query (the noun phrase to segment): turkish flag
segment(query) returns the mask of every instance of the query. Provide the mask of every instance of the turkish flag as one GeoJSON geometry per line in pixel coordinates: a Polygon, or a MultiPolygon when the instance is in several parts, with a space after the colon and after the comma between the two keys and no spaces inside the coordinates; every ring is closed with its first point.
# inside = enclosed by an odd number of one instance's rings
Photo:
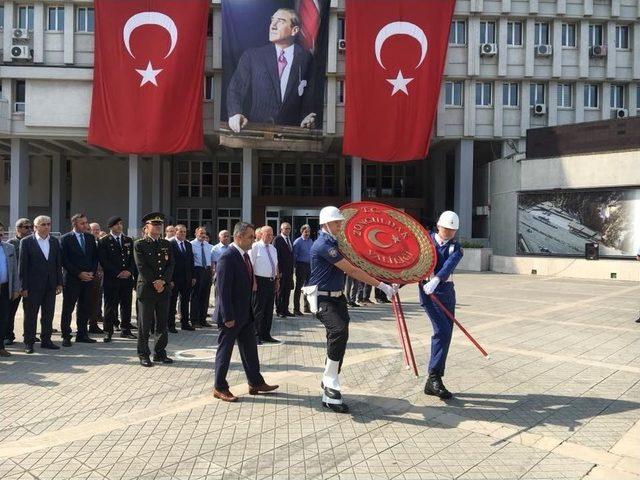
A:
{"type": "Polygon", "coordinates": [[[438,100],[455,0],[346,0],[346,73],[344,154],[382,162],[395,162],[424,158],[427,153],[438,100]]]}
{"type": "Polygon", "coordinates": [[[206,33],[210,0],[95,0],[95,54],[92,104],[88,142],[120,153],[165,154],[203,149],[202,107],[206,33]]]}

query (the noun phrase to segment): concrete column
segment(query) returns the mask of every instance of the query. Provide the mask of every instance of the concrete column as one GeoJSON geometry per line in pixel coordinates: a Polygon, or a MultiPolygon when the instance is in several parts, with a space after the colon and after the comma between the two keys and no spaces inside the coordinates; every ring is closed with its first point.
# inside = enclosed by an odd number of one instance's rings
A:
{"type": "Polygon", "coordinates": [[[620,16],[620,0],[611,0],[611,17],[612,17],[616,18],[620,16]]]}
{"type": "Polygon", "coordinates": [[[530,81],[523,81],[521,85],[520,99],[521,119],[520,125],[521,129],[521,136],[526,138],[526,130],[529,129],[531,112],[529,103],[530,99],[530,81]]]}
{"type": "Polygon", "coordinates": [[[242,220],[246,222],[251,222],[252,216],[252,194],[253,196],[252,188],[253,166],[253,151],[249,148],[243,148],[242,151],[243,155],[242,156],[242,220]]]}
{"type": "Polygon", "coordinates": [[[580,31],[578,36],[579,46],[578,44],[579,52],[579,78],[588,78],[589,74],[589,21],[584,20],[580,22],[579,29],[580,31]]]}
{"type": "MultiPolygon", "coordinates": [[[[616,56],[617,51],[615,45],[615,34],[616,24],[613,20],[606,23],[606,37],[605,44],[608,45],[606,61],[606,78],[612,79],[616,78],[616,56]]],[[[635,51],[636,56],[639,55],[635,51]]]]}
{"type": "Polygon", "coordinates": [[[561,19],[555,19],[552,24],[553,31],[552,38],[553,49],[552,64],[552,76],[557,78],[561,77],[562,71],[562,58],[563,54],[562,43],[562,23],[561,19]]]}
{"type": "Polygon", "coordinates": [[[557,0],[556,7],[556,14],[559,15],[565,15],[566,13],[566,0],[557,0]]]}
{"type": "Polygon", "coordinates": [[[628,102],[627,106],[629,111],[629,116],[637,116],[637,107],[636,109],[637,101],[637,87],[634,86],[634,84],[628,84],[628,102]]]}
{"type": "Polygon", "coordinates": [[[539,10],[538,0],[529,0],[529,13],[532,14],[537,14],[539,10]]]}
{"type": "Polygon", "coordinates": [[[511,11],[511,0],[501,0],[501,13],[510,13],[511,11]]]}
{"type": "Polygon", "coordinates": [[[553,126],[557,125],[558,111],[558,104],[557,91],[558,83],[555,81],[550,81],[548,84],[548,90],[549,90],[547,98],[548,100],[547,111],[548,113],[547,118],[548,122],[548,126],[553,126]]]}
{"type": "Polygon", "coordinates": [[[575,122],[579,123],[584,121],[584,82],[580,81],[576,83],[575,110],[575,122]]]}
{"type": "Polygon", "coordinates": [[[455,171],[454,194],[454,209],[460,219],[459,239],[470,239],[472,232],[473,187],[473,148],[474,144],[473,140],[466,139],[462,139],[457,145],[455,149],[455,171]]]}
{"type": "Polygon", "coordinates": [[[445,136],[446,132],[445,126],[446,124],[446,117],[445,119],[446,112],[445,103],[446,87],[445,82],[441,82],[441,88],[440,93],[438,101],[436,119],[436,136],[445,136]]]}
{"type": "MultiPolygon", "coordinates": [[[[633,62],[632,75],[634,79],[640,79],[640,54],[637,53],[640,52],[640,22],[636,22],[633,26],[633,32],[631,36],[633,40],[632,51],[636,53],[633,56],[633,62]]],[[[640,0],[638,0],[638,15],[640,18],[640,0]]]]}
{"type": "Polygon", "coordinates": [[[220,9],[213,9],[213,20],[212,29],[213,33],[212,42],[212,54],[213,56],[212,61],[212,65],[214,69],[222,69],[222,13],[220,9]]]}
{"type": "Polygon", "coordinates": [[[335,134],[336,132],[337,90],[337,86],[336,77],[332,76],[327,78],[327,87],[326,110],[326,134],[335,134]]]}
{"type": "Polygon", "coordinates": [[[161,158],[162,182],[162,188],[161,207],[160,211],[164,212],[166,214],[172,213],[171,206],[171,200],[172,196],[171,191],[171,181],[172,177],[171,162],[171,157],[167,157],[165,158],[161,158]]]}
{"type": "Polygon", "coordinates": [[[475,90],[475,81],[467,79],[464,83],[464,93],[465,97],[464,104],[464,123],[463,132],[464,136],[475,136],[476,120],[475,90]]]}
{"type": "Polygon", "coordinates": [[[65,27],[63,35],[63,59],[65,64],[74,64],[74,34],[75,30],[74,13],[74,6],[71,2],[64,5],[64,21],[65,27]]]}
{"type": "Polygon", "coordinates": [[[34,3],[34,14],[33,37],[33,63],[43,63],[44,61],[44,10],[44,5],[42,2],[34,3]]]}
{"type": "Polygon", "coordinates": [[[502,137],[503,133],[503,82],[497,79],[494,83],[494,106],[493,108],[494,112],[493,133],[494,137],[502,137]]]}
{"type": "Polygon", "coordinates": [[[534,73],[534,45],[533,47],[535,36],[535,23],[534,18],[527,18],[525,25],[526,32],[525,33],[525,41],[523,42],[525,50],[525,70],[524,77],[532,77],[534,73]]]}
{"type": "Polygon", "coordinates": [[[142,159],[137,155],[129,155],[129,205],[128,228],[128,235],[136,239],[139,235],[139,227],[141,224],[142,211],[141,213],[142,199],[142,159]]]}
{"type": "Polygon", "coordinates": [[[498,76],[506,76],[507,70],[508,49],[507,40],[507,16],[501,16],[498,22],[498,76]]]}
{"type": "Polygon", "coordinates": [[[610,83],[604,82],[602,85],[602,89],[601,106],[600,104],[601,110],[601,120],[607,120],[611,118],[611,99],[610,95],[611,95],[610,89],[611,87],[610,83]]]}
{"type": "Polygon", "coordinates": [[[467,38],[468,50],[468,76],[475,76],[479,75],[479,65],[480,61],[479,50],[479,31],[480,19],[477,17],[468,17],[468,34],[467,38]]]}
{"type": "Polygon", "coordinates": [[[3,39],[3,62],[11,62],[11,50],[10,46],[12,41],[12,33],[14,17],[14,3],[10,1],[4,1],[4,10],[3,33],[2,31],[3,39]]]}
{"type": "Polygon", "coordinates": [[[10,193],[10,225],[14,225],[19,218],[28,217],[28,201],[29,179],[29,159],[28,152],[29,146],[26,140],[18,138],[11,138],[11,164],[10,193]]]}
{"type": "Polygon", "coordinates": [[[351,157],[351,200],[354,202],[361,201],[362,195],[362,159],[359,157],[351,157]]]}
{"type": "Polygon", "coordinates": [[[593,15],[593,0],[584,0],[583,11],[583,15],[585,16],[589,16],[593,15]]]}
{"type": "MultiPolygon", "coordinates": [[[[162,180],[161,157],[158,155],[154,155],[152,158],[152,211],[162,211],[162,206],[161,202],[162,196],[162,180]]],[[[168,212],[162,212],[166,215],[168,215],[168,212]]]]}
{"type": "Polygon", "coordinates": [[[335,74],[337,71],[337,61],[338,27],[338,16],[336,11],[330,11],[329,16],[329,21],[327,63],[327,74],[335,74]]]}
{"type": "Polygon", "coordinates": [[[51,169],[51,209],[52,231],[59,232],[69,223],[66,217],[67,187],[67,158],[59,153],[52,154],[51,169]]]}

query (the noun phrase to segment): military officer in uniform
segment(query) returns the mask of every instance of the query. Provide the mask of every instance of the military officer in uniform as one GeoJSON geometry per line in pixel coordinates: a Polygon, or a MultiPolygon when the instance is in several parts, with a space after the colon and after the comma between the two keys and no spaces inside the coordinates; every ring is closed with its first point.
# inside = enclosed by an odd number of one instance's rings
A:
{"type": "Polygon", "coordinates": [[[303,289],[310,303],[311,310],[326,328],[327,348],[327,355],[321,387],[323,388],[323,405],[338,413],[346,413],[350,410],[343,400],[338,377],[347,345],[349,318],[346,299],[343,293],[345,278],[345,273],[356,280],[381,289],[390,299],[396,291],[396,287],[380,282],[359,268],[348,262],[339,251],[336,236],[340,230],[344,217],[337,207],[327,206],[320,211],[319,220],[321,230],[311,249],[311,271],[307,286],[303,289]]]}
{"type": "Polygon", "coordinates": [[[434,271],[434,275],[427,281],[421,281],[419,291],[420,303],[431,321],[433,328],[433,334],[431,344],[431,354],[428,369],[429,375],[424,390],[424,394],[436,396],[442,399],[450,399],[452,395],[443,384],[442,379],[444,375],[446,359],[451,341],[453,328],[453,323],[429,296],[434,295],[452,315],[455,311],[456,298],[452,274],[463,255],[463,250],[454,238],[459,227],[459,219],[457,213],[450,211],[446,211],[441,214],[437,223],[437,233],[431,233],[432,240],[437,252],[437,261],[434,271]]]}
{"type": "Polygon", "coordinates": [[[155,320],[154,339],[155,340],[153,362],[168,364],[174,362],[166,354],[168,319],[171,294],[170,285],[174,268],[175,260],[172,255],[170,242],[161,237],[164,220],[164,214],[155,211],[143,217],[142,221],[146,225],[145,236],[134,243],[134,257],[138,274],[136,290],[140,317],[138,335],[138,355],[142,366],[148,367],[152,366],[150,359],[150,351],[148,343],[149,335],[155,320]]]}
{"type": "Polygon", "coordinates": [[[135,282],[136,268],[133,256],[133,240],[123,234],[123,221],[121,217],[115,216],[108,219],[108,227],[111,233],[98,241],[98,252],[99,260],[104,272],[104,277],[103,281],[105,302],[104,328],[105,336],[103,342],[110,342],[114,331],[114,326],[118,324],[118,308],[120,312],[121,337],[134,339],[137,337],[131,333],[131,314],[132,292],[135,282]]]}

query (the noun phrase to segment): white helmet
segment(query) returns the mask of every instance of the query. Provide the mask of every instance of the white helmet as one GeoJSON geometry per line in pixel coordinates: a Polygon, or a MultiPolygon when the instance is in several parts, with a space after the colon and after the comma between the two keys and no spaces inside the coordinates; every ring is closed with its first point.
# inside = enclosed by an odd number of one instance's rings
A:
{"type": "Polygon", "coordinates": [[[444,211],[440,216],[437,225],[446,228],[455,230],[459,230],[459,217],[455,212],[451,211],[444,211]]]}
{"type": "Polygon", "coordinates": [[[319,225],[327,224],[328,222],[344,220],[344,216],[342,214],[339,209],[333,206],[328,206],[321,209],[319,216],[319,225]]]}

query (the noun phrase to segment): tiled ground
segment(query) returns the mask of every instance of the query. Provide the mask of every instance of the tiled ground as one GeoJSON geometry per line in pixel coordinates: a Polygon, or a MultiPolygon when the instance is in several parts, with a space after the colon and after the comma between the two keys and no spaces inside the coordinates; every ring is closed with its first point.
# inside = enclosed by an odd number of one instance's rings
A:
{"type": "MultiPolygon", "coordinates": [[[[353,412],[340,416],[321,408],[319,382],[324,355],[324,329],[311,317],[275,321],[274,334],[287,343],[259,349],[266,380],[282,385],[277,395],[249,397],[237,357],[228,379],[242,401],[229,405],[211,398],[212,360],[181,360],[172,365],[144,369],[136,363],[135,341],[118,339],[111,344],[78,345],[56,352],[38,350],[30,357],[20,352],[21,343],[8,348],[15,354],[0,363],[0,478],[4,480],[29,479],[268,479],[273,478],[312,479],[640,479],[640,326],[632,321],[638,317],[640,285],[631,282],[575,280],[487,274],[460,274],[455,277],[458,293],[457,316],[492,355],[485,361],[459,330],[455,333],[445,381],[457,398],[446,403],[422,394],[431,327],[416,301],[416,287],[404,288],[401,295],[422,377],[416,379],[403,367],[391,308],[383,304],[352,310],[351,338],[341,383],[353,412]]],[[[169,348],[172,353],[215,345],[214,330],[171,334],[169,348]]]]}

